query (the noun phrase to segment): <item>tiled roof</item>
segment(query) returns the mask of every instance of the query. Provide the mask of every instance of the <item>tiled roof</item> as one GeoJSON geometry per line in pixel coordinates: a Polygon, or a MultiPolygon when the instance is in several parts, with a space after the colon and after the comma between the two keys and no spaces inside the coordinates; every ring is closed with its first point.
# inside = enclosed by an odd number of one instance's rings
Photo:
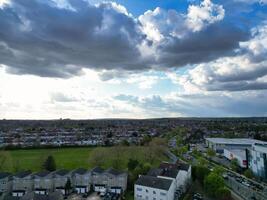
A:
{"type": "Polygon", "coordinates": [[[69,173],[69,171],[64,169],[59,170],[55,171],[56,176],[57,175],[64,176],[69,173]]]}
{"type": "Polygon", "coordinates": [[[124,172],[116,170],[112,168],[110,168],[106,170],[105,173],[108,173],[113,175],[116,176],[124,173],[124,172]]]}
{"type": "Polygon", "coordinates": [[[14,176],[19,178],[23,178],[30,175],[31,174],[33,173],[29,170],[25,171],[19,172],[15,174],[14,175],[14,176]]]}
{"type": "Polygon", "coordinates": [[[10,173],[6,172],[0,172],[0,179],[5,178],[11,175],[10,173]]]}
{"type": "Polygon", "coordinates": [[[83,168],[79,168],[73,171],[74,174],[78,174],[82,175],[86,173],[87,173],[88,170],[87,170],[83,168]]]}
{"type": "Polygon", "coordinates": [[[103,169],[99,167],[96,167],[92,169],[92,172],[97,173],[101,173],[105,171],[103,169]]]}
{"type": "Polygon", "coordinates": [[[44,177],[50,174],[52,172],[46,171],[41,171],[43,172],[38,172],[34,174],[35,176],[44,177]]]}

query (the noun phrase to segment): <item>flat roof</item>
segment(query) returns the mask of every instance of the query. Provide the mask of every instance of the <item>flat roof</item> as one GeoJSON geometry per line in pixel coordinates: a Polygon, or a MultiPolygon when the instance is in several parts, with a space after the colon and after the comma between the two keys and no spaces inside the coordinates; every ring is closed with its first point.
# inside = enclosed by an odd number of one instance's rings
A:
{"type": "Polygon", "coordinates": [[[220,144],[231,144],[235,145],[233,144],[242,145],[252,145],[256,143],[263,144],[267,144],[267,142],[262,141],[254,139],[246,138],[205,138],[205,140],[215,143],[220,144]]]}
{"type": "Polygon", "coordinates": [[[258,144],[254,144],[253,148],[254,146],[254,150],[264,153],[267,153],[267,144],[260,144],[256,143],[258,144]]]}

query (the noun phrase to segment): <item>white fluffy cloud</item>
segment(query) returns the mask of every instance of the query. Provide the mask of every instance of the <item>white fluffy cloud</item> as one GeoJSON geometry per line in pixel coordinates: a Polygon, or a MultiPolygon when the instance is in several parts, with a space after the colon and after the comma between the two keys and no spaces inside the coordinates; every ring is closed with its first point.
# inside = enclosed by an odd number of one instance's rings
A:
{"type": "Polygon", "coordinates": [[[204,27],[210,24],[220,21],[224,18],[225,12],[225,11],[222,5],[213,4],[211,0],[204,0],[199,6],[197,5],[190,5],[188,9],[187,19],[187,25],[191,30],[196,31],[200,31],[204,27]]]}
{"type": "Polygon", "coordinates": [[[10,4],[10,0],[0,0],[0,9],[9,4],[10,4]]]}
{"type": "Polygon", "coordinates": [[[143,31],[148,37],[151,40],[158,42],[165,38],[169,36],[181,38],[190,32],[202,31],[201,30],[209,25],[223,20],[225,12],[223,6],[215,4],[210,0],[205,0],[199,4],[201,5],[191,5],[189,6],[186,14],[179,13],[174,10],[165,10],[158,7],[154,11],[149,10],[139,17],[139,21],[140,21],[142,25],[143,31]]]}
{"type": "Polygon", "coordinates": [[[258,90],[267,89],[267,25],[264,24],[252,29],[252,39],[246,42],[242,42],[240,45],[240,49],[237,50],[238,53],[237,56],[231,57],[224,57],[208,63],[199,64],[194,68],[190,70],[186,74],[181,77],[176,77],[172,74],[172,78],[181,85],[188,91],[209,90],[226,90],[230,91],[247,90],[258,90]]]}

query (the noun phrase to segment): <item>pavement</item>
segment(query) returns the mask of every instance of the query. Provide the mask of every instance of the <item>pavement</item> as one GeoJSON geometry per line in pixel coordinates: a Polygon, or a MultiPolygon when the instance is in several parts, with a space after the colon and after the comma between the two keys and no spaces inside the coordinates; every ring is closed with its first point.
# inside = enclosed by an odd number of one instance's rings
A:
{"type": "Polygon", "coordinates": [[[98,193],[94,193],[92,194],[88,197],[87,198],[86,200],[101,200],[101,198],[96,194],[98,193]]]}

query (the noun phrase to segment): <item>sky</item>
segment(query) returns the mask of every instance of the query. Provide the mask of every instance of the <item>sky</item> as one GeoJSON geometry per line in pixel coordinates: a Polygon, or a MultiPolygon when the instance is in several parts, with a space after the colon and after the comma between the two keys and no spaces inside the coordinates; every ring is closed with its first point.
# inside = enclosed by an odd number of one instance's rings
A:
{"type": "Polygon", "coordinates": [[[203,117],[242,117],[267,116],[267,0],[116,0],[110,1],[90,0],[0,0],[0,119],[57,119],[61,118],[82,119],[117,118],[203,117]]]}

